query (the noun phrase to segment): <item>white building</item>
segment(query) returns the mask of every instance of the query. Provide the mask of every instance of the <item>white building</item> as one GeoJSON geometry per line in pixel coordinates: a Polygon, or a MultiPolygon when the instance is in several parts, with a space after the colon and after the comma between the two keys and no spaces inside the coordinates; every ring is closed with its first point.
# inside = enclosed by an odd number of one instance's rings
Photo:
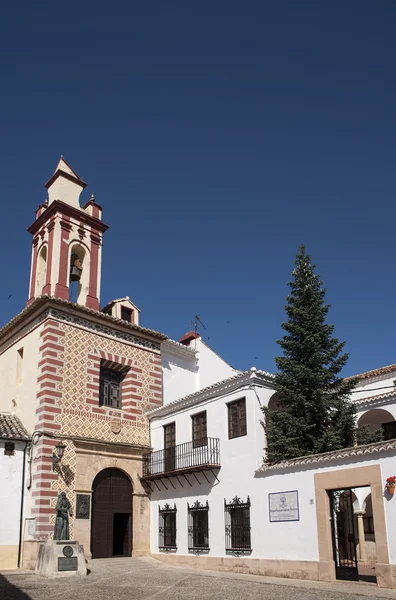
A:
{"type": "Polygon", "coordinates": [[[185,349],[175,342],[165,341],[166,349],[173,352],[173,363],[163,352],[165,405],[149,413],[152,453],[147,457],[143,480],[151,495],[151,550],[154,555],[173,564],[329,581],[339,578],[360,579],[376,579],[379,586],[394,587],[396,580],[396,500],[385,489],[386,478],[396,473],[396,433],[394,429],[396,412],[396,365],[363,374],[353,399],[357,407],[359,424],[368,424],[373,430],[384,425],[386,441],[374,444],[288,461],[269,467],[263,463],[266,445],[262,407],[274,402],[273,375],[260,371],[237,372],[227,365],[201,340],[189,339],[185,349]],[[223,372],[229,369],[227,378],[218,378],[213,365],[218,358],[223,372]],[[177,388],[189,392],[176,401],[177,388]],[[211,383],[205,387],[199,385],[208,378],[211,383]],[[201,355],[206,363],[205,368],[199,359],[201,355]]]}
{"type": "Polygon", "coordinates": [[[0,513],[1,517],[0,540],[0,563],[2,568],[6,569],[20,566],[23,535],[23,520],[26,491],[25,480],[27,451],[29,436],[18,418],[14,415],[7,413],[0,413],[0,478],[2,482],[2,490],[0,496],[0,513]]]}

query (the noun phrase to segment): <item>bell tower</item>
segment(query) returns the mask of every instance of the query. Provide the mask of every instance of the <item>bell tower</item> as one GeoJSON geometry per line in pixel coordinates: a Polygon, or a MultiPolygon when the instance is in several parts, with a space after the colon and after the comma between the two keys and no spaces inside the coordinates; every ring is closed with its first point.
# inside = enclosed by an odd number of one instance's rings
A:
{"type": "Polygon", "coordinates": [[[79,198],[86,185],[61,155],[61,157],[53,175],[47,183],[48,199],[36,209],[36,219],[28,230],[33,236],[33,241],[28,305],[37,298],[45,294],[66,300],[71,300],[71,285],[75,286],[76,303],[98,311],[100,309],[100,287],[102,236],[108,227],[102,221],[102,207],[96,203],[93,194],[87,203],[81,207],[79,198]]]}

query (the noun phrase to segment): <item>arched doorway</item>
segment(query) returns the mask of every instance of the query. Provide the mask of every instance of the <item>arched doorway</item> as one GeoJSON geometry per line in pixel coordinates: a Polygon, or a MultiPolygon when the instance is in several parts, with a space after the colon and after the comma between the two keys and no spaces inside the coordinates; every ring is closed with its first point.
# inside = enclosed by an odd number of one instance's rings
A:
{"type": "Polygon", "coordinates": [[[106,468],[95,477],[93,484],[91,533],[91,546],[92,558],[107,558],[117,556],[131,556],[132,546],[132,486],[130,480],[126,474],[117,468],[106,468]]]}

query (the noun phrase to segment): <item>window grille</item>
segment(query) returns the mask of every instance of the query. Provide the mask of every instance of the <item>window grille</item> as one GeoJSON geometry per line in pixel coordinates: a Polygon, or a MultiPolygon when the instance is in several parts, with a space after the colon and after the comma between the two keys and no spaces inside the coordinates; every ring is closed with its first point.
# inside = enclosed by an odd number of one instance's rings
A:
{"type": "Polygon", "coordinates": [[[251,551],[251,538],[250,515],[250,500],[248,496],[246,502],[241,501],[239,497],[235,496],[233,500],[229,503],[225,502],[225,536],[226,552],[247,552],[251,551]]]}
{"type": "Polygon", "coordinates": [[[175,504],[173,508],[168,504],[165,504],[162,510],[159,506],[159,549],[176,549],[176,515],[177,509],[175,504]]]}
{"type": "Polygon", "coordinates": [[[187,504],[188,510],[188,547],[189,551],[205,550],[209,552],[209,534],[208,519],[209,505],[207,500],[205,505],[201,504],[198,500],[192,505],[187,504]]]}
{"type": "Polygon", "coordinates": [[[246,402],[245,398],[228,403],[228,419],[229,439],[230,439],[247,435],[246,410],[246,402]]]}

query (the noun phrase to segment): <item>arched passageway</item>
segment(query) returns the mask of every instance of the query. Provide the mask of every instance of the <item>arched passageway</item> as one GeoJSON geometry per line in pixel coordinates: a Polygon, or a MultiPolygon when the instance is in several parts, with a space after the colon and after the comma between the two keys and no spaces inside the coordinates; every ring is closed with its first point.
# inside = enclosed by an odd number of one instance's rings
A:
{"type": "Polygon", "coordinates": [[[107,558],[117,556],[131,556],[132,548],[132,485],[128,476],[121,469],[107,468],[100,472],[95,478],[93,484],[91,534],[91,549],[93,558],[107,558]]]}
{"type": "Polygon", "coordinates": [[[396,438],[396,422],[391,413],[384,409],[371,409],[361,415],[357,423],[358,427],[367,427],[370,432],[374,431],[378,428],[383,430],[384,439],[392,439],[396,438]]]}

